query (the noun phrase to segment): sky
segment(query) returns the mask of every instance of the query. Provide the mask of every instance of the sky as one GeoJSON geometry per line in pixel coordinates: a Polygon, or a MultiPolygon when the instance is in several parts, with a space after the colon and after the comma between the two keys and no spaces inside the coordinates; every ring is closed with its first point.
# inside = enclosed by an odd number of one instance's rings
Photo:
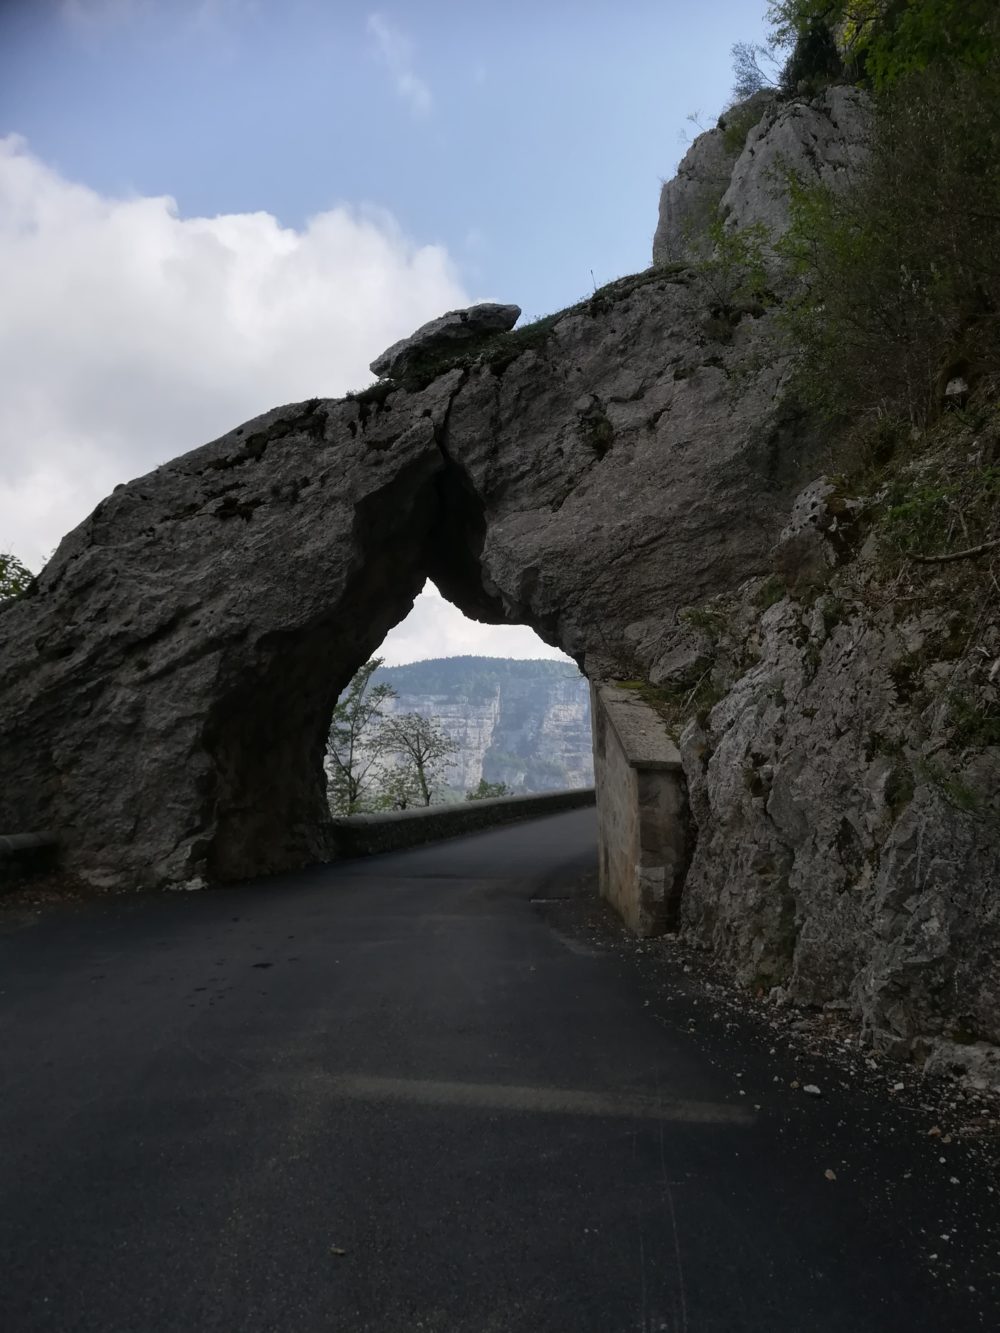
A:
{"type": "MultiPolygon", "coordinates": [[[[486,299],[518,303],[526,321],[571,304],[594,286],[648,266],[661,180],[671,175],[698,121],[710,125],[730,98],[732,42],[763,38],[765,0],[717,0],[710,6],[665,0],[505,0],[410,0],[406,5],[334,0],[0,0],[0,545],[35,569],[112,488],[280,403],[341,394],[370,382],[368,364],[383,348],[443,311],[486,299]]],[[[511,656],[557,656],[525,627],[474,627],[430,588],[385,646],[390,662],[469,651],[511,656]]]]}

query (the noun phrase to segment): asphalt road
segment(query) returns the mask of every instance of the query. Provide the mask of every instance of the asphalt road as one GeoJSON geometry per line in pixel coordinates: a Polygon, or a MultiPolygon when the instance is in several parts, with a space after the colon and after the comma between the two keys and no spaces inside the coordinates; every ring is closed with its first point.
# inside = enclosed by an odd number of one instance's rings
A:
{"type": "Polygon", "coordinates": [[[0,925],[0,1328],[9,1333],[56,1329],[106,1333],[313,1331],[400,1333],[621,1333],[630,1330],[862,1333],[998,1327],[972,1279],[940,1280],[921,1237],[955,1201],[946,1177],[914,1181],[910,1194],[886,1194],[874,1174],[909,1180],[907,1138],[894,1157],[871,1132],[872,1105],[858,1092],[791,1114],[780,1099],[740,1091],[773,1082],[766,1060],[726,1028],[705,1043],[656,1005],[601,929],[574,925],[599,910],[575,895],[594,865],[594,812],[581,810],[430,847],[228,890],[61,905],[0,925]],[[829,1130],[858,1145],[853,1174],[832,1183],[824,1174],[829,1130]]]}

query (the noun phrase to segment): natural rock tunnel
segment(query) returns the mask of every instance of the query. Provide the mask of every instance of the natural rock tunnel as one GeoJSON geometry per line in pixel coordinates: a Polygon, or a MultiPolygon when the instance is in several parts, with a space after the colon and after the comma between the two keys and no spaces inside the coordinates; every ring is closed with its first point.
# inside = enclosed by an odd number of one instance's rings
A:
{"type": "Polygon", "coordinates": [[[957,666],[928,656],[935,632],[952,637],[949,595],[898,620],[895,599],[879,602],[879,545],[838,553],[824,535],[839,523],[820,472],[843,472],[843,441],[792,416],[772,312],[719,303],[691,219],[716,217],[781,232],[788,212],[773,184],[775,164],[837,185],[864,156],[866,109],[858,90],[836,87],[813,99],[767,99],[741,150],[722,123],[697,139],[664,192],[652,270],[615,283],[558,316],[380,372],[397,376],[353,397],[281,407],[119,489],[63,542],[26,597],[0,605],[0,832],[55,831],[68,869],[98,884],[134,888],[294,867],[332,854],[321,762],[327,719],[338,691],[409,607],[426,574],[470,616],[524,622],[571,654],[598,688],[611,751],[629,730],[607,705],[632,706],[636,696],[606,683],[634,679],[685,691],[678,745],[624,746],[605,763],[599,818],[628,864],[631,900],[607,893],[640,932],[676,918],[686,938],[714,951],[740,981],[780,998],[850,1010],[878,1046],[999,1081],[997,746],[956,752],[942,711],[899,696],[897,668],[913,669],[912,643],[923,643],[927,674],[957,666]],[[683,802],[697,840],[662,836],[683,802]],[[762,579],[801,483],[810,484],[774,550],[780,579],[762,579]],[[706,680],[711,707],[691,707],[690,683],[706,680]],[[948,754],[958,788],[947,790],[937,756],[948,754]]]}
{"type": "Polygon", "coordinates": [[[523,622],[574,657],[591,679],[652,671],[676,609],[760,571],[805,459],[772,407],[779,369],[766,370],[735,399],[728,389],[729,364],[756,336],[754,318],[737,319],[725,343],[709,340],[688,270],[652,269],[526,331],[492,336],[454,361],[341,400],[317,400],[276,409],[116,490],[62,544],[27,596],[0,608],[0,735],[6,778],[0,798],[0,825],[12,829],[52,828],[62,837],[68,867],[99,884],[137,886],[262,873],[323,859],[330,854],[322,759],[326,728],[338,692],[410,607],[426,576],[473,619],[523,622]]]}

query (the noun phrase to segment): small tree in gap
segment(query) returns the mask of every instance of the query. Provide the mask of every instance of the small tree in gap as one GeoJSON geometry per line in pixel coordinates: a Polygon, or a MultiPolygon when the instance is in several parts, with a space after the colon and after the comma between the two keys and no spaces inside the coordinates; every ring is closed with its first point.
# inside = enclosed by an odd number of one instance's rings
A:
{"type": "Polygon", "coordinates": [[[372,802],[374,809],[399,811],[423,804],[422,796],[411,768],[395,762],[381,764],[375,783],[376,793],[372,802]]]}
{"type": "Polygon", "coordinates": [[[457,743],[445,734],[434,720],[414,712],[388,718],[381,725],[380,736],[383,752],[394,754],[418,795],[418,803],[428,807],[431,803],[434,793],[440,782],[440,771],[446,758],[459,749],[457,743]]]}
{"type": "Polygon", "coordinates": [[[372,658],[357,671],[347,690],[335,707],[327,743],[329,783],[328,790],[331,807],[337,814],[352,814],[364,807],[378,775],[378,761],[383,751],[382,708],[388,700],[396,697],[396,692],[387,683],[372,684],[372,678],[384,659],[372,658]]]}

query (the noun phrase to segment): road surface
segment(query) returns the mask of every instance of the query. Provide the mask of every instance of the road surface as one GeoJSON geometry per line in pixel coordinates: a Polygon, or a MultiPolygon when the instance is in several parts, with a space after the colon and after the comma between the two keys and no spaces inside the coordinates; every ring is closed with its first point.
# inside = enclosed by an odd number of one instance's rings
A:
{"type": "MultiPolygon", "coordinates": [[[[696,1043],[688,1019],[657,1006],[607,931],[565,924],[601,911],[577,897],[595,859],[595,813],[584,809],[428,847],[226,890],[62,904],[0,925],[0,1327],[6,1332],[173,1333],[335,1330],[339,1333],[624,1333],[631,1330],[861,1333],[994,1327],[981,1273],[929,1259],[928,1228],[957,1228],[950,1177],[914,1180],[907,1136],[896,1151],[871,1136],[871,1104],[850,1089],[805,1109],[769,1092],[778,1075],[730,1029],[696,1043]],[[831,1132],[854,1147],[850,1168],[825,1177],[831,1132]]],[[[957,1255],[967,1248],[962,1234],[932,1244],[957,1255]]],[[[914,1137],[917,1166],[930,1158],[914,1137]]]]}

